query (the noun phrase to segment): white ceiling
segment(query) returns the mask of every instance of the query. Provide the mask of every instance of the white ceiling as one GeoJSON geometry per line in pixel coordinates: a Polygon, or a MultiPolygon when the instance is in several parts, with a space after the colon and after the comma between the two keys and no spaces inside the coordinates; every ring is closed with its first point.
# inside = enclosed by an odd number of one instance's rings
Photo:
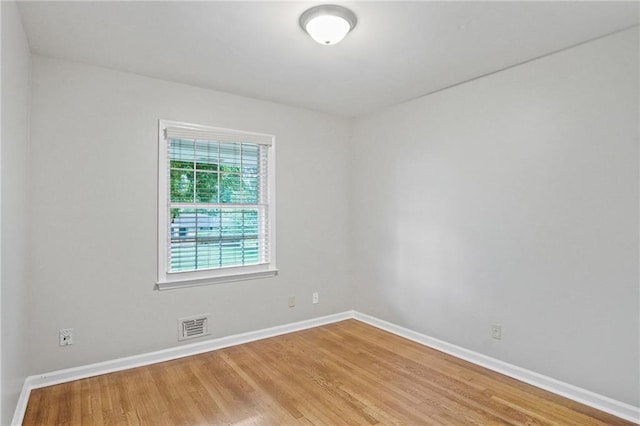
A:
{"type": "Polygon", "coordinates": [[[352,117],[413,98],[639,24],[639,3],[633,2],[340,2],[357,13],[358,24],[342,43],[332,46],[318,45],[297,25],[300,14],[318,2],[111,2],[76,2],[20,2],[26,32],[33,52],[281,103],[352,117]]]}

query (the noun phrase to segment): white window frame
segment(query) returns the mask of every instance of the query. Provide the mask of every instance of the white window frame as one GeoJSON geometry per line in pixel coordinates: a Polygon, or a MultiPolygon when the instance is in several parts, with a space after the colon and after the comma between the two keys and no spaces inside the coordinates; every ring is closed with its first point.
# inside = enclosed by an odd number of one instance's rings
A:
{"type": "Polygon", "coordinates": [[[224,282],[245,280],[270,277],[277,275],[276,260],[275,169],[275,136],[271,135],[187,123],[167,120],[159,120],[158,131],[158,280],[156,284],[158,289],[162,290],[213,284],[224,282]],[[254,265],[225,267],[182,272],[169,272],[170,227],[169,172],[168,150],[167,128],[177,129],[186,129],[193,131],[211,132],[222,135],[228,135],[244,141],[267,141],[270,146],[267,165],[268,223],[268,237],[269,263],[254,265]]]}

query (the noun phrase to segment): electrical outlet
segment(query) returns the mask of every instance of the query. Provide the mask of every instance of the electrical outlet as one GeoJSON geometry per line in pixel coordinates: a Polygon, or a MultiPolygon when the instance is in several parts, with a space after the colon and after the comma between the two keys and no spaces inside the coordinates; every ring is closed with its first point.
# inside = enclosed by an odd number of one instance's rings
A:
{"type": "Polygon", "coordinates": [[[502,332],[501,325],[500,325],[495,324],[491,325],[491,336],[493,339],[500,340],[502,339],[502,332]]]}
{"type": "Polygon", "coordinates": [[[318,304],[319,302],[319,294],[318,292],[314,292],[312,295],[312,303],[314,304],[318,304]]]}
{"type": "Polygon", "coordinates": [[[290,308],[295,307],[295,296],[290,296],[288,301],[288,305],[290,308]]]}
{"type": "Polygon", "coordinates": [[[64,346],[73,345],[74,341],[73,340],[73,330],[72,328],[69,328],[65,329],[60,329],[59,334],[59,346],[64,346]]]}

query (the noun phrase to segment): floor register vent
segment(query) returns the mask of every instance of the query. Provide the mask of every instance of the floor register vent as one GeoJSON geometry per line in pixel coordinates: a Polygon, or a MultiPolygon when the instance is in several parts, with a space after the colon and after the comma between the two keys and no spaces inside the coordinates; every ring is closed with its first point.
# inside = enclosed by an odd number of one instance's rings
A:
{"type": "Polygon", "coordinates": [[[178,340],[180,341],[209,335],[209,313],[204,315],[202,315],[186,318],[178,319],[178,340]]]}

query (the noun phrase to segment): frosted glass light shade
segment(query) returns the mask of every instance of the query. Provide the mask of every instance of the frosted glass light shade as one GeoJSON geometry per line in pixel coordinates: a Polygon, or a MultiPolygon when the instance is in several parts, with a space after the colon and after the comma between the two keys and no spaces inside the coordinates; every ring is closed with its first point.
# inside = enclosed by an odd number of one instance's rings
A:
{"type": "Polygon", "coordinates": [[[354,13],[348,9],[335,5],[324,5],[322,6],[317,6],[306,11],[301,15],[299,23],[302,28],[317,42],[324,45],[331,45],[339,42],[354,28],[357,21],[354,13]]]}
{"type": "Polygon", "coordinates": [[[351,28],[348,22],[342,18],[335,16],[327,15],[323,15],[312,19],[308,22],[305,29],[314,40],[321,44],[330,45],[340,42],[347,34],[351,28]]]}

